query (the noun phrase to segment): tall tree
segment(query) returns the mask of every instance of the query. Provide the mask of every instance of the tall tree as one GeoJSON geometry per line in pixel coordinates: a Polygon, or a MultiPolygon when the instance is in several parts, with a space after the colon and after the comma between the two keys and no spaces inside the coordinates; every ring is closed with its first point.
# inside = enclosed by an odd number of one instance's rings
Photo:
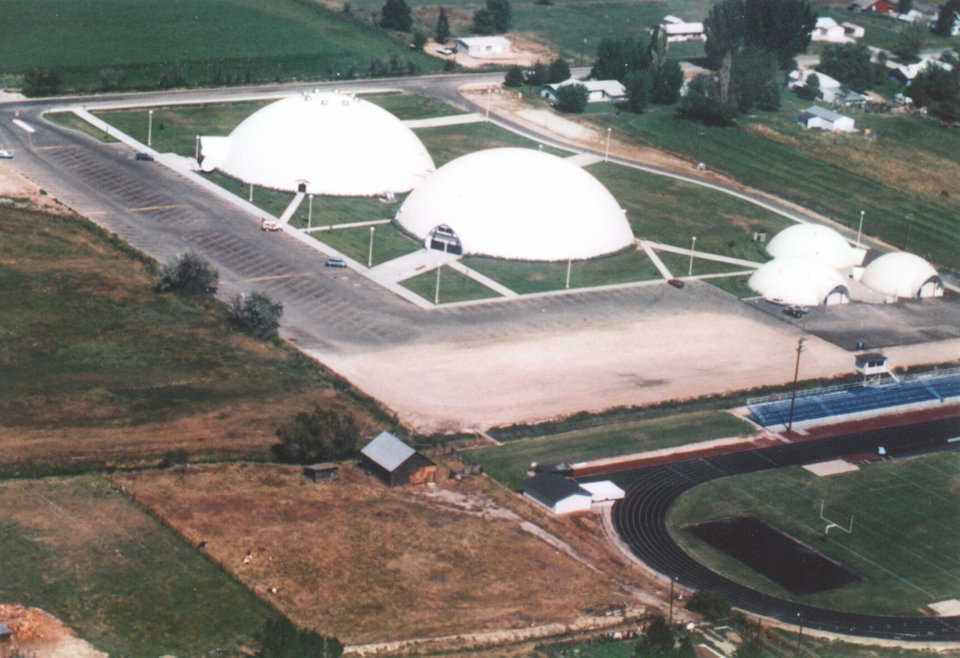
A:
{"type": "Polygon", "coordinates": [[[707,38],[705,49],[708,59],[713,67],[719,66],[724,54],[730,52],[735,56],[745,47],[764,49],[775,53],[781,70],[787,68],[796,55],[805,51],[809,45],[816,19],[808,0],[718,0],[711,8],[704,22],[704,27],[707,38]]]}
{"type": "Polygon", "coordinates": [[[924,44],[927,32],[927,28],[919,21],[907,24],[899,31],[897,39],[892,50],[902,59],[911,62],[919,60],[918,55],[924,44]]]}
{"type": "Polygon", "coordinates": [[[441,7],[436,24],[435,31],[435,40],[439,43],[443,44],[448,40],[450,33],[449,21],[446,13],[445,8],[441,7]]]}
{"type": "Polygon", "coordinates": [[[569,65],[563,58],[558,57],[550,63],[549,70],[548,79],[550,83],[563,82],[571,77],[571,73],[569,65]]]}
{"type": "Polygon", "coordinates": [[[941,6],[933,30],[937,35],[948,37],[952,35],[952,31],[955,25],[960,19],[960,0],[948,0],[945,4],[941,6]]]}
{"type": "Polygon", "coordinates": [[[721,83],[719,79],[719,74],[701,74],[692,80],[686,93],[681,99],[677,111],[677,115],[682,118],[700,121],[708,125],[724,126],[733,124],[737,107],[721,99],[721,83]]]}
{"type": "Polygon", "coordinates": [[[760,103],[761,97],[769,99],[769,92],[768,87],[771,82],[776,83],[778,67],[776,58],[773,53],[759,48],[747,48],[733,60],[732,81],[736,102],[740,112],[747,113],[760,103]]]}
{"type": "Polygon", "coordinates": [[[865,91],[873,82],[874,74],[870,59],[870,53],[866,46],[861,44],[831,44],[825,46],[817,69],[845,84],[856,91],[865,91]]]}
{"type": "Polygon", "coordinates": [[[511,5],[509,0],[487,0],[487,9],[492,13],[496,29],[498,33],[506,33],[510,27],[512,19],[512,12],[511,5]]]}
{"type": "Polygon", "coordinates": [[[897,13],[902,14],[906,14],[910,12],[913,7],[913,0],[898,0],[897,5],[897,13]]]}
{"type": "Polygon", "coordinates": [[[408,32],[411,30],[413,21],[410,9],[405,0],[387,0],[382,9],[380,26],[386,29],[390,29],[408,32]]]}
{"type": "Polygon", "coordinates": [[[588,98],[588,92],[585,86],[578,84],[569,84],[558,88],[556,92],[557,100],[555,107],[562,112],[582,114],[586,106],[588,98]]]}
{"type": "Polygon", "coordinates": [[[627,106],[631,112],[640,113],[646,109],[651,99],[652,85],[650,70],[634,71],[629,75],[626,87],[628,99],[627,106]]]}
{"type": "Polygon", "coordinates": [[[652,92],[652,99],[654,103],[661,104],[672,104],[677,102],[679,92],[683,84],[683,72],[679,63],[672,59],[666,59],[663,63],[656,71],[652,92]]]}
{"type": "Polygon", "coordinates": [[[626,85],[629,74],[635,71],[645,70],[651,66],[651,55],[649,42],[644,39],[628,39],[602,39],[598,45],[597,58],[591,70],[591,77],[602,80],[615,79],[626,85]]]}

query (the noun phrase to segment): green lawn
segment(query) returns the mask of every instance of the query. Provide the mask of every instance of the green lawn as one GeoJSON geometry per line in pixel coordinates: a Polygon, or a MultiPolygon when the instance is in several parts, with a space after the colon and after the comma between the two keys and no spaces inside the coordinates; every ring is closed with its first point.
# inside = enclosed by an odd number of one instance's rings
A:
{"type": "Polygon", "coordinates": [[[391,224],[376,225],[373,232],[367,227],[335,230],[311,233],[312,237],[331,246],[364,265],[367,264],[372,235],[372,262],[374,266],[423,248],[423,244],[413,239],[391,224]]]}
{"type": "MultiPolygon", "coordinates": [[[[501,295],[446,265],[441,268],[439,284],[439,300],[440,304],[462,301],[500,297],[501,295]]],[[[431,302],[436,298],[437,274],[435,269],[401,282],[403,286],[431,302]]]]}
{"type": "MultiPolygon", "coordinates": [[[[692,264],[692,274],[697,275],[744,271],[752,268],[744,266],[721,262],[695,257],[692,264]]],[[[674,276],[687,276],[690,269],[690,256],[663,251],[658,251],[658,256],[674,276]]],[[[762,262],[770,259],[766,256],[762,262]]]]}
{"type": "Polygon", "coordinates": [[[531,462],[548,463],[566,462],[573,463],[670,447],[701,441],[749,433],[752,428],[749,424],[725,412],[695,412],[645,420],[615,423],[552,435],[515,441],[503,445],[475,450],[469,453],[482,464],[485,472],[513,489],[520,489],[531,462]]]}
{"type": "MultiPolygon", "coordinates": [[[[563,289],[566,284],[567,262],[541,262],[509,260],[478,256],[469,256],[463,259],[463,264],[491,278],[514,291],[522,294],[563,289]]],[[[573,261],[570,265],[570,288],[578,288],[648,280],[661,278],[657,269],[644,253],[631,248],[617,253],[588,260],[573,261]]]]}
{"type": "Polygon", "coordinates": [[[102,142],[106,143],[117,142],[117,140],[100,129],[93,126],[72,112],[57,112],[55,113],[47,113],[43,116],[48,120],[61,126],[82,132],[102,142]]]}
{"type": "Polygon", "coordinates": [[[374,103],[387,110],[402,120],[422,119],[463,114],[463,110],[441,101],[423,96],[400,92],[394,93],[364,94],[359,97],[374,103]]]}
{"type": "Polygon", "coordinates": [[[375,58],[387,72],[432,71],[440,70],[440,61],[409,49],[405,39],[395,39],[379,28],[324,9],[320,4],[289,0],[143,0],[133,3],[123,0],[100,0],[80,3],[73,0],[10,0],[4,4],[4,37],[0,44],[0,66],[3,73],[21,73],[36,66],[60,70],[63,90],[96,90],[112,78],[120,88],[272,82],[293,79],[344,78],[367,75],[375,58]]]}
{"type": "Polygon", "coordinates": [[[840,610],[896,615],[917,615],[927,603],[955,597],[960,583],[960,562],[955,549],[960,539],[960,526],[955,522],[960,514],[960,496],[956,486],[960,463],[960,453],[948,452],[911,459],[865,465],[857,472],[822,479],[800,468],[780,469],[718,480],[703,485],[680,497],[669,514],[669,526],[675,537],[701,560],[723,573],[777,596],[840,610]],[[736,561],[713,550],[680,528],[686,525],[738,514],[751,514],[759,517],[859,574],[864,582],[828,592],[798,598],[736,561]],[[826,501],[826,516],[845,525],[854,516],[853,534],[831,531],[829,541],[822,540],[825,523],[819,519],[820,501],[826,501]]]}
{"type": "MultiPolygon", "coordinates": [[[[538,148],[538,143],[515,134],[490,123],[479,122],[477,123],[419,129],[415,131],[430,153],[437,168],[462,155],[485,149],[504,147],[538,148]]],[[[544,146],[543,151],[564,157],[572,154],[544,146]]]]}
{"type": "Polygon", "coordinates": [[[747,284],[750,275],[737,276],[708,279],[708,283],[729,293],[741,299],[758,296],[756,292],[749,288],[747,284]]]}
{"type": "Polygon", "coordinates": [[[212,562],[203,557],[179,537],[112,488],[104,476],[0,481],[0,601],[42,608],[75,629],[80,636],[112,655],[151,658],[161,655],[200,656],[219,648],[233,650],[255,644],[254,635],[273,611],[212,562]]]}

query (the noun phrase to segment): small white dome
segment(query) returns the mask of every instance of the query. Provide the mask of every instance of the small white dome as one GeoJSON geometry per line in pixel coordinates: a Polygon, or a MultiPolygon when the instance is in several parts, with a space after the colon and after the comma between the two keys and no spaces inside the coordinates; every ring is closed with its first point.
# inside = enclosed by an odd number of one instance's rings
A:
{"type": "Polygon", "coordinates": [[[245,182],[281,190],[294,191],[303,183],[309,193],[348,196],[368,196],[409,191],[435,169],[431,156],[415,134],[393,115],[376,105],[348,94],[333,91],[291,96],[261,108],[241,122],[228,137],[201,137],[202,168],[206,171],[219,169],[245,182]]]}
{"type": "Polygon", "coordinates": [[[785,257],[772,260],[757,269],[748,280],[748,286],[766,299],[781,304],[803,306],[815,306],[825,304],[846,303],[850,296],[849,289],[843,277],[832,267],[816,261],[799,258],[789,258],[785,257]]]}
{"type": "Polygon", "coordinates": [[[943,285],[935,269],[924,259],[914,254],[906,252],[893,252],[881,256],[872,262],[864,269],[861,281],[870,288],[885,295],[908,298],[941,296],[943,292],[943,285]]]}
{"type": "Polygon", "coordinates": [[[444,165],[410,194],[395,216],[404,228],[425,240],[439,225],[448,228],[460,241],[464,253],[528,260],[559,260],[588,258],[617,251],[634,243],[634,238],[624,210],[606,188],[584,169],[559,157],[531,149],[497,148],[466,154],[444,165]]]}
{"type": "Polygon", "coordinates": [[[841,270],[861,263],[863,252],[850,246],[847,240],[834,229],[818,224],[801,223],[788,227],[772,238],[767,246],[767,251],[773,258],[803,258],[820,262],[841,270]]]}

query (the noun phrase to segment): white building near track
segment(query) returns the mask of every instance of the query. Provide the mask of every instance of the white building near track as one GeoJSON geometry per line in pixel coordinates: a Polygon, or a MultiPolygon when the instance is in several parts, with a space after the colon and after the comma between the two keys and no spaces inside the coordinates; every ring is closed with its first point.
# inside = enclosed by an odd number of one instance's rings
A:
{"type": "Polygon", "coordinates": [[[634,238],[624,210],[606,188],[584,169],[562,158],[532,149],[497,148],[467,154],[443,166],[410,194],[397,213],[396,220],[407,230],[424,240],[427,246],[455,253],[476,254],[513,259],[550,261],[589,258],[617,251],[634,244],[634,238]]]}
{"type": "Polygon", "coordinates": [[[943,283],[935,269],[925,260],[919,256],[906,252],[893,252],[881,256],[869,264],[863,271],[861,282],[870,288],[890,298],[912,298],[916,299],[942,296],[944,291],[943,283]]]}
{"type": "Polygon", "coordinates": [[[280,190],[347,196],[371,196],[409,191],[436,169],[431,156],[415,134],[393,115],[376,105],[349,94],[334,92],[316,92],[291,96],[261,108],[238,125],[228,137],[205,136],[200,138],[200,163],[204,172],[218,169],[247,183],[280,190]]]}
{"type": "Polygon", "coordinates": [[[801,258],[820,262],[838,270],[850,268],[861,264],[866,253],[865,249],[853,247],[840,233],[824,225],[805,223],[801,223],[788,227],[773,237],[767,245],[767,251],[773,258],[801,258]]]}
{"type": "Polygon", "coordinates": [[[808,259],[793,257],[778,257],[757,269],[748,280],[748,286],[766,299],[775,303],[796,306],[808,306],[831,305],[849,303],[850,291],[846,280],[837,270],[826,264],[808,259]]]}

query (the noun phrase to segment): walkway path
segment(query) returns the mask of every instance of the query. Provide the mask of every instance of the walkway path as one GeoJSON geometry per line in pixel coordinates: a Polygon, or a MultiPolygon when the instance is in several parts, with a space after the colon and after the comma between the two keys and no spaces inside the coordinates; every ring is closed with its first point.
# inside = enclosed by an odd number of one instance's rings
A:
{"type": "Polygon", "coordinates": [[[402,123],[410,129],[414,129],[458,125],[486,121],[482,115],[475,113],[466,113],[447,116],[420,119],[406,120],[402,123]]]}

